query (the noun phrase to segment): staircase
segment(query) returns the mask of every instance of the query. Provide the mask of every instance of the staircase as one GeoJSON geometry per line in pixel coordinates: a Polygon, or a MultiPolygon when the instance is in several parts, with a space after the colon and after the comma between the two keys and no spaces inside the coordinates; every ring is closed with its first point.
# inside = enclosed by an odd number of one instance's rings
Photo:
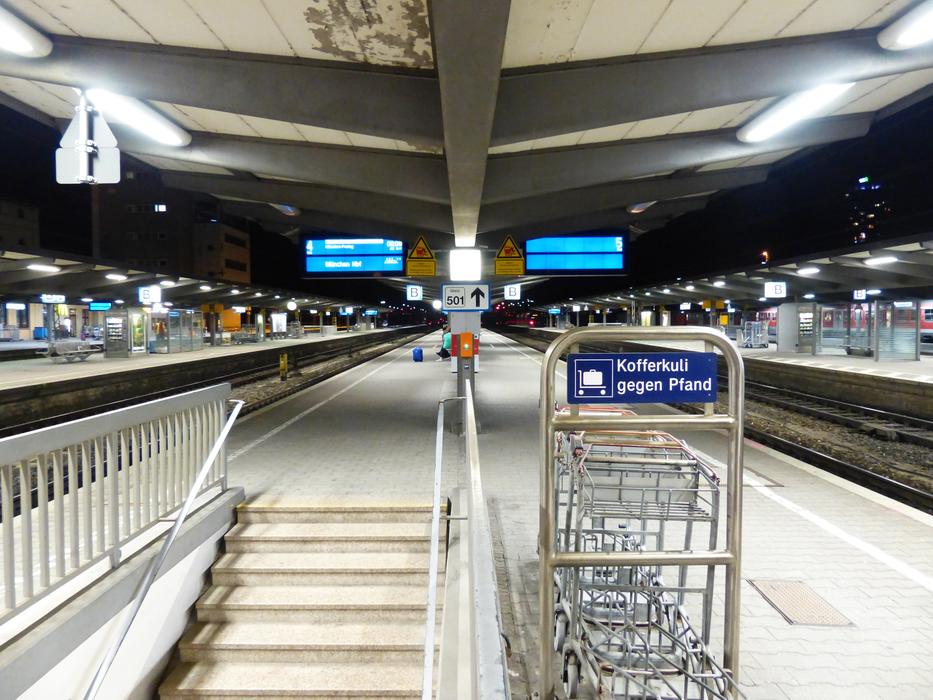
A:
{"type": "MultiPolygon", "coordinates": [[[[225,536],[226,552],[212,566],[213,584],[196,604],[196,618],[179,643],[180,661],[160,687],[161,700],[180,698],[359,698],[421,698],[425,612],[429,566],[431,506],[309,506],[246,504],[238,508],[238,523],[225,536]]],[[[442,549],[439,564],[443,586],[444,557],[442,549]]]]}

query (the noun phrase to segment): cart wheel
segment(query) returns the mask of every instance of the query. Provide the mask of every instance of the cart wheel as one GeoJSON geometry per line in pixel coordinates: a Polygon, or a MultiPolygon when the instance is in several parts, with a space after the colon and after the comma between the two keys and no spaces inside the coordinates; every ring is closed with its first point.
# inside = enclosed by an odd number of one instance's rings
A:
{"type": "Polygon", "coordinates": [[[566,697],[570,699],[574,699],[578,697],[579,683],[579,664],[576,656],[571,653],[565,659],[564,686],[566,697]]]}
{"type": "Polygon", "coordinates": [[[558,612],[556,616],[555,623],[554,648],[554,652],[560,652],[563,648],[568,629],[569,621],[566,615],[562,612],[558,612]]]}

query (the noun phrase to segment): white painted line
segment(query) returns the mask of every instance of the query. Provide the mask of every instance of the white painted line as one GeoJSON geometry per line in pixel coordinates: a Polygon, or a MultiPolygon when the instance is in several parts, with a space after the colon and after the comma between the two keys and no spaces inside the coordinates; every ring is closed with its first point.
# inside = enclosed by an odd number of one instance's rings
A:
{"type": "MultiPolygon", "coordinates": [[[[845,530],[807,509],[777,494],[761,480],[747,472],[743,473],[743,483],[755,489],[758,493],[815,525],[823,530],[901,574],[927,590],[933,593],[933,578],[877,547],[856,537],[845,530]]],[[[718,460],[695,449],[696,454],[720,470],[725,470],[726,465],[718,460]]]]}
{"type": "Polygon", "coordinates": [[[228,455],[228,462],[231,462],[310,414],[352,389],[384,368],[401,358],[407,356],[407,345],[399,349],[406,352],[402,352],[387,362],[383,363],[345,387],[301,412],[283,423],[228,455]]]}

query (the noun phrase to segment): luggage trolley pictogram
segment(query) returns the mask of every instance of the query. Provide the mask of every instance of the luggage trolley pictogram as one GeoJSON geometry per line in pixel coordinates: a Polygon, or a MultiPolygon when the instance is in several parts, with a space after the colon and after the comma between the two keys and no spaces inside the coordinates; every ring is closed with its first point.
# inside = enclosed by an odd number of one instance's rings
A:
{"type": "MultiPolygon", "coordinates": [[[[565,333],[549,347],[542,370],[542,452],[539,592],[540,698],[554,698],[552,667],[554,651],[560,654],[562,678],[567,697],[576,698],[579,684],[585,677],[598,696],[615,700],[734,700],[744,697],[737,687],[738,652],[744,371],[738,351],[720,334],[704,328],[607,329],[582,328],[565,333]],[[728,413],[714,414],[710,405],[704,415],[639,415],[618,406],[555,406],[556,362],[568,349],[575,354],[580,342],[615,344],[625,340],[701,340],[723,352],[729,372],[728,413]],[[671,431],[726,429],[729,433],[726,486],[722,495],[719,475],[671,431]],[[717,570],[725,569],[725,604],[719,608],[713,593],[717,570]],[[719,541],[720,497],[726,501],[725,547],[719,541]],[[721,654],[717,657],[712,630],[715,623],[723,626],[721,654]]],[[[576,396],[593,396],[611,380],[613,359],[586,358],[586,366],[576,368],[576,396]],[[606,373],[595,362],[609,363],[606,373]]]]}

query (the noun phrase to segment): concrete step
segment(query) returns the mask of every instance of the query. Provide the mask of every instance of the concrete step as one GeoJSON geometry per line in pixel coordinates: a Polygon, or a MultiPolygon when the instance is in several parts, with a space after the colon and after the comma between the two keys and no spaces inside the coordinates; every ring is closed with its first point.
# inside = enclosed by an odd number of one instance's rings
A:
{"type": "MultiPolygon", "coordinates": [[[[356,622],[363,614],[368,620],[385,621],[397,620],[401,621],[424,620],[426,600],[426,587],[424,582],[418,584],[398,585],[306,586],[211,586],[196,604],[197,620],[204,622],[246,621],[263,622],[356,622]]],[[[438,590],[438,618],[443,598],[443,582],[438,590]]]]}
{"type": "MultiPolygon", "coordinates": [[[[426,584],[429,567],[429,553],[384,552],[282,553],[225,553],[215,563],[212,569],[213,584],[225,586],[246,585],[312,585],[316,584],[339,585],[426,584]]],[[[444,570],[444,562],[442,557],[439,562],[439,572],[444,570]]]]}
{"type": "Polygon", "coordinates": [[[413,662],[385,663],[375,662],[370,664],[317,662],[303,664],[206,662],[182,663],[173,670],[161,686],[159,693],[162,700],[172,700],[195,697],[207,700],[243,700],[261,698],[352,698],[358,700],[379,700],[383,698],[421,698],[422,663],[413,662]]]}
{"type": "Polygon", "coordinates": [[[417,662],[423,659],[424,621],[375,621],[362,617],[353,623],[264,623],[260,622],[196,623],[189,627],[178,645],[182,662],[209,661],[223,661],[251,663],[282,662],[294,663],[327,662],[357,663],[362,666],[372,662],[417,662]]]}
{"type": "Polygon", "coordinates": [[[416,523],[378,522],[348,522],[344,523],[241,523],[234,526],[225,536],[226,552],[330,552],[363,551],[427,552],[430,546],[431,526],[429,522],[416,523]]]}
{"type": "Polygon", "coordinates": [[[239,505],[237,511],[239,523],[252,523],[349,522],[353,523],[366,522],[430,522],[432,513],[432,505],[407,503],[391,504],[357,504],[327,503],[321,504],[269,503],[257,502],[239,505]]]}

